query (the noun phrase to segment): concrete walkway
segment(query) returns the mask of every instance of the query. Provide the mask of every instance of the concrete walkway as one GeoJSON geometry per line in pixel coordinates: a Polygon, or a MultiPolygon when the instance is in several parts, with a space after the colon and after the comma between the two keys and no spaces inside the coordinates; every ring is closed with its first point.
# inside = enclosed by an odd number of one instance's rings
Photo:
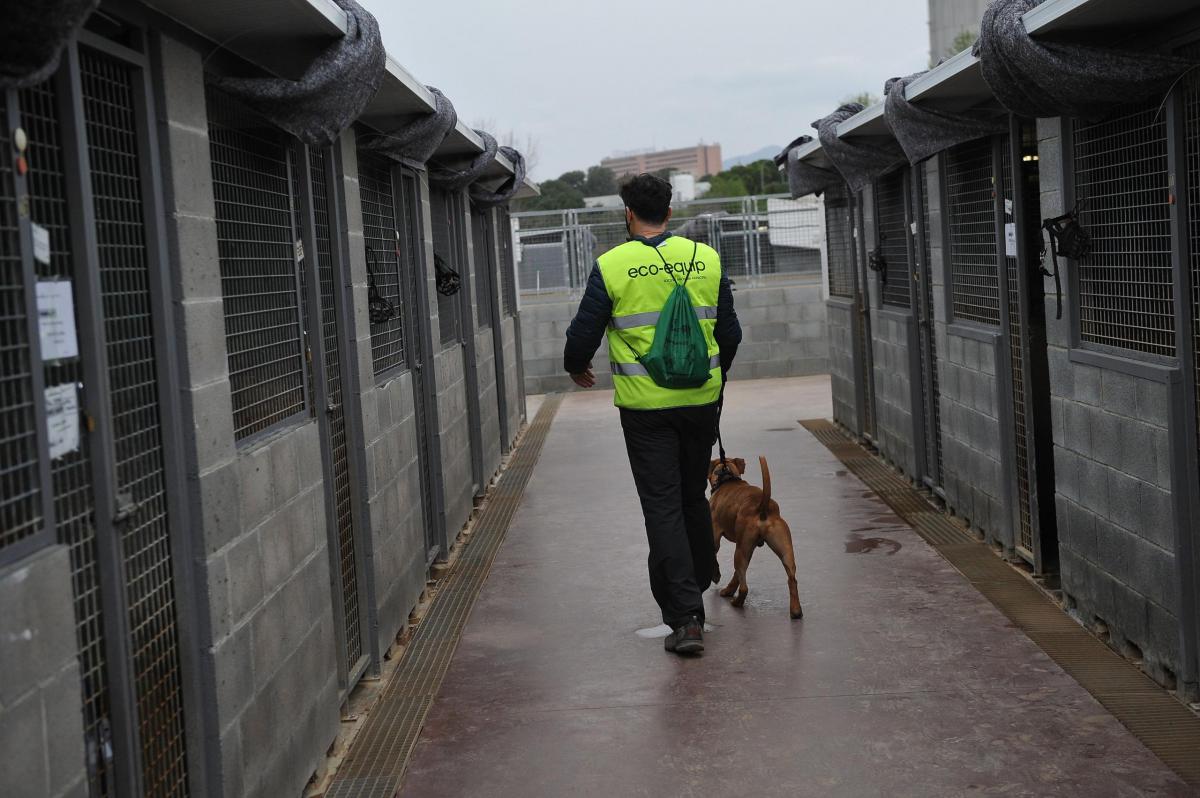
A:
{"type": "MultiPolygon", "coordinates": [[[[768,549],[757,549],[749,571],[750,596],[743,610],[734,609],[712,589],[706,595],[710,625],[704,657],[687,661],[666,653],[649,629],[660,622],[646,582],[644,532],[611,393],[571,394],[560,410],[512,527],[481,594],[415,752],[401,795],[422,798],[441,796],[1121,796],[1192,795],[1154,756],[854,478],[796,420],[831,415],[826,377],[734,383],[729,388],[724,433],[730,456],[768,456],[777,500],[793,529],[805,619],[789,621],[784,570],[768,549]]],[[[722,571],[730,574],[732,551],[727,543],[721,550],[722,571]]]]}

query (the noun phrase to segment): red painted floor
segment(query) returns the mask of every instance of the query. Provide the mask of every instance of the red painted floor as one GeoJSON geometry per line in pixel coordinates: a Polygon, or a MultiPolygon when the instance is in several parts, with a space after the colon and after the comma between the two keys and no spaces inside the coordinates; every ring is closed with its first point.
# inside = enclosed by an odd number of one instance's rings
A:
{"type": "MultiPolygon", "coordinates": [[[[784,570],[767,548],[757,550],[749,572],[750,596],[744,609],[734,609],[712,589],[706,594],[711,630],[703,657],[686,661],[662,651],[661,640],[637,634],[660,620],[648,589],[644,532],[611,393],[573,394],[560,410],[515,521],[480,597],[415,752],[401,795],[416,798],[444,796],[1182,796],[1193,794],[1125,729],[896,517],[795,421],[830,415],[828,378],[731,383],[723,432],[730,456],[768,456],[777,500],[793,529],[805,619],[789,621],[784,570]],[[855,535],[895,542],[861,552],[855,535]]],[[[722,571],[731,574],[732,549],[721,548],[722,571]]]]}

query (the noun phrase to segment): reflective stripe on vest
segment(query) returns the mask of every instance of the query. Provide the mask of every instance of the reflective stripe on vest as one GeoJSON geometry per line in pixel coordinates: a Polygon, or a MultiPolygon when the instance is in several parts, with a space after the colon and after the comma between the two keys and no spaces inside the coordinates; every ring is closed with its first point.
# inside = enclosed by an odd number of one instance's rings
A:
{"type": "Polygon", "coordinates": [[[616,406],[632,409],[661,409],[709,404],[717,400],[722,382],[719,360],[719,349],[714,338],[721,271],[720,256],[709,245],[674,236],[653,247],[640,240],[631,241],[609,250],[596,260],[612,304],[612,315],[607,335],[616,406]],[[699,387],[682,389],[663,388],[657,385],[637,359],[652,347],[658,321],[669,295],[678,284],[685,286],[706,341],[711,367],[709,380],[699,387]]]}
{"type": "MultiPolygon", "coordinates": [[[[653,326],[657,324],[662,311],[650,311],[612,319],[613,327],[619,330],[624,330],[642,326],[653,326]]],[[[694,307],[698,319],[703,320],[710,319],[714,321],[717,317],[717,307],[713,306],[694,307]]]]}
{"type": "MultiPolygon", "coordinates": [[[[610,363],[611,369],[614,376],[624,376],[628,377],[639,376],[649,377],[648,371],[645,367],[638,363],[610,363]]],[[[720,367],[720,357],[717,355],[710,358],[709,369],[715,369],[720,367]]]]}

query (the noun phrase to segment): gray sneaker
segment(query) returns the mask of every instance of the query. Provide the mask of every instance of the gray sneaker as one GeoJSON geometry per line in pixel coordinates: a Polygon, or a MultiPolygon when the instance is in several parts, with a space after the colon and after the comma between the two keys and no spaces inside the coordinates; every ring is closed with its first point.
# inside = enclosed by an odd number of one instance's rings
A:
{"type": "Polygon", "coordinates": [[[703,623],[694,616],[685,623],[675,628],[664,640],[664,648],[668,651],[683,655],[688,654],[698,654],[704,650],[703,637],[703,623]]]}

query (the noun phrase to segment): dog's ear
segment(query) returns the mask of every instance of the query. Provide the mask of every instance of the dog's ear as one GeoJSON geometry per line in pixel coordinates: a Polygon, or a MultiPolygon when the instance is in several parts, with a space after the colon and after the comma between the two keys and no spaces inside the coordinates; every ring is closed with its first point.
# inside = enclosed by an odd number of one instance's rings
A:
{"type": "Polygon", "coordinates": [[[710,465],[708,471],[708,475],[711,480],[714,474],[716,469],[720,463],[720,459],[714,459],[710,461],[710,465]]]}
{"type": "Polygon", "coordinates": [[[737,470],[737,473],[740,475],[746,473],[746,463],[745,459],[741,458],[734,458],[732,462],[737,470]]]}

